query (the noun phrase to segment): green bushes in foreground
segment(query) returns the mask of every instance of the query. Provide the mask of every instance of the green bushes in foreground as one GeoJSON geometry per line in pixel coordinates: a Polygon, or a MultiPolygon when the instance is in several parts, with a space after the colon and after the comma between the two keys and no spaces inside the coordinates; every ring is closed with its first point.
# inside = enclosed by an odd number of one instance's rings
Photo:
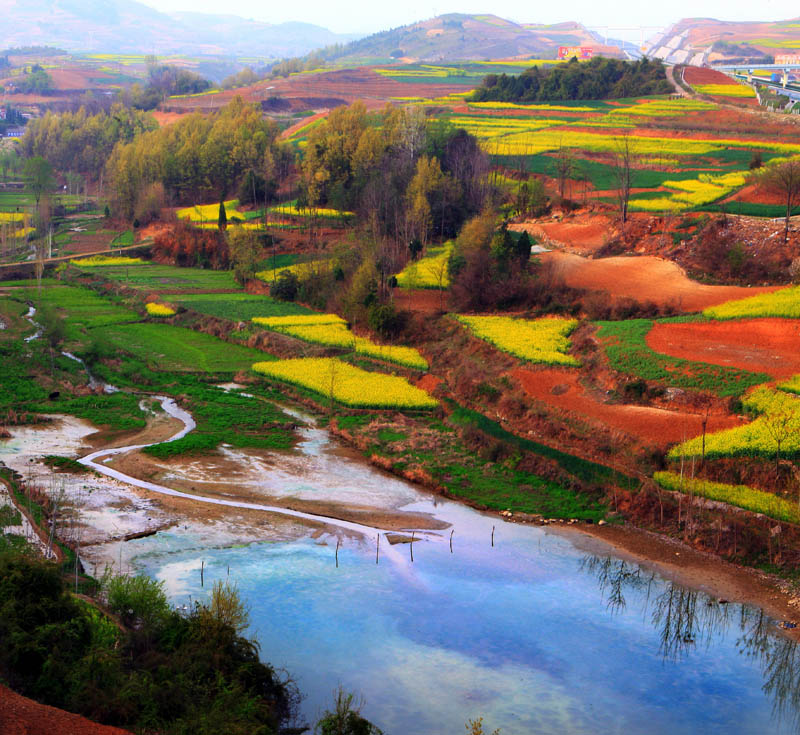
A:
{"type": "Polygon", "coordinates": [[[95,608],[69,594],[57,565],[19,554],[0,553],[0,678],[18,692],[47,704],[78,713],[98,721],[141,732],[156,732],[166,735],[273,735],[292,720],[297,697],[294,687],[280,680],[273,669],[259,661],[257,644],[239,635],[218,605],[199,606],[185,615],[171,609],[159,584],[145,577],[112,580],[107,598],[112,611],[122,615],[129,628],[121,630],[95,608]]]}
{"type": "Polygon", "coordinates": [[[658,472],[654,474],[654,481],[666,490],[690,493],[726,503],[780,520],[793,523],[800,523],[800,506],[796,503],[785,500],[773,494],[743,485],[733,485],[696,478],[690,479],[673,472],[658,472]]]}

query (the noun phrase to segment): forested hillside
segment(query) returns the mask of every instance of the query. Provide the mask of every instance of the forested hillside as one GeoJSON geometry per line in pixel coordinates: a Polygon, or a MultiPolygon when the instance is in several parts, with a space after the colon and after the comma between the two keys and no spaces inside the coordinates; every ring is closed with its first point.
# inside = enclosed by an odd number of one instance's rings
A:
{"type": "Polygon", "coordinates": [[[472,96],[473,101],[542,102],[564,100],[610,99],[644,95],[667,94],[673,89],[667,80],[663,64],[660,60],[641,60],[632,62],[596,57],[588,62],[579,62],[575,59],[564,65],[553,67],[534,66],[518,76],[489,74],[481,85],[472,96]]]}

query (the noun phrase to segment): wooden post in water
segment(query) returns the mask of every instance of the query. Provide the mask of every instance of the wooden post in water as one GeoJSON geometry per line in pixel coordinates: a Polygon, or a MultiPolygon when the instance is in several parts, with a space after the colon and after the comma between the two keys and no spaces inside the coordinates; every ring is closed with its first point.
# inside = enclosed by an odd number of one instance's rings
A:
{"type": "Polygon", "coordinates": [[[335,552],[335,556],[336,568],[338,568],[338,552],[340,544],[340,540],[341,539],[337,538],[336,548],[335,552]]]}
{"type": "Polygon", "coordinates": [[[201,588],[204,587],[204,560],[201,560],[201,588]]]}
{"type": "Polygon", "coordinates": [[[229,579],[230,573],[230,566],[228,563],[227,568],[227,576],[229,579]]]}
{"type": "Polygon", "coordinates": [[[491,537],[491,545],[493,548],[494,544],[494,537],[495,527],[493,524],[492,528],[491,537]]]}
{"type": "Polygon", "coordinates": [[[378,564],[379,560],[379,545],[380,535],[379,533],[376,537],[376,565],[378,564]]]}
{"type": "Polygon", "coordinates": [[[413,546],[415,533],[416,532],[412,531],[412,534],[410,546],[410,558],[412,563],[414,562],[413,551],[413,546]]]}
{"type": "Polygon", "coordinates": [[[451,532],[449,541],[450,547],[450,552],[452,555],[453,551],[453,539],[454,529],[452,529],[451,532]]]}

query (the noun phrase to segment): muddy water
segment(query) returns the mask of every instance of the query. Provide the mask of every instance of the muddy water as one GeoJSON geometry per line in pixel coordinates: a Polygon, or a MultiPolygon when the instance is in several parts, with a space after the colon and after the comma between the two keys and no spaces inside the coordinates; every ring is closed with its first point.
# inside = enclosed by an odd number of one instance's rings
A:
{"type": "MultiPolygon", "coordinates": [[[[329,498],[434,515],[448,528],[416,536],[415,544],[391,544],[381,529],[327,519],[322,531],[303,530],[305,517],[265,503],[209,503],[208,497],[179,492],[184,500],[228,513],[227,522],[187,523],[111,548],[125,550],[125,563],[163,581],[176,606],[205,599],[214,579],[234,579],[251,610],[251,633],[261,642],[263,659],[291,672],[305,696],[303,715],[314,722],[338,684],[365,696],[364,713],[387,733],[420,735],[460,733],[467,718],[479,717],[505,735],[529,733],[796,733],[800,683],[800,652],[756,608],[720,603],[700,590],[688,590],[611,556],[587,555],[563,537],[540,528],[510,524],[424,493],[361,462],[313,425],[305,429],[297,451],[256,458],[226,447],[226,457],[242,463],[241,477],[268,497],[329,498]],[[248,507],[292,524],[292,533],[238,529],[236,513],[248,507]]],[[[24,465],[23,445],[40,452],[43,442],[32,436],[14,436],[19,461],[24,465]]],[[[101,473],[111,453],[105,450],[84,459],[101,473]]],[[[66,422],[74,451],[80,454],[80,429],[66,422]]],[[[163,477],[152,492],[171,491],[163,477]]],[[[95,481],[126,485],[106,476],[95,481]]],[[[197,472],[212,474],[198,463],[197,472]]]]}

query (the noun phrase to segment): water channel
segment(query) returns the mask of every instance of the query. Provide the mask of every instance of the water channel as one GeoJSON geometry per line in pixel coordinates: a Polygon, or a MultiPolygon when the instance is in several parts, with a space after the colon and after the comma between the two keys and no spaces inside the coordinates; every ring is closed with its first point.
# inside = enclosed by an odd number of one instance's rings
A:
{"type": "MultiPolygon", "coordinates": [[[[138,487],[184,499],[288,517],[299,530],[290,535],[237,538],[235,517],[223,534],[217,525],[182,524],[124,544],[127,563],[161,581],[177,607],[206,599],[214,579],[234,580],[251,611],[251,634],[260,642],[263,659],[290,672],[305,697],[302,708],[307,721],[314,722],[340,685],[365,697],[364,714],[390,735],[446,735],[463,733],[466,719],[480,717],[503,735],[574,733],[749,733],[797,733],[800,704],[800,650],[756,607],[721,602],[701,590],[689,590],[610,553],[586,553],[567,535],[545,528],[509,523],[434,496],[371,467],[312,423],[299,431],[301,439],[295,451],[258,455],[223,447],[227,460],[243,465],[238,481],[265,502],[245,503],[176,491],[163,483],[134,482],[138,487]],[[273,502],[289,498],[328,501],[435,516],[445,528],[416,534],[413,547],[372,526],[288,511],[273,502]]],[[[81,460],[102,474],[127,480],[105,462],[129,448],[93,452],[81,460]]],[[[24,451],[24,431],[0,448],[0,461],[24,451]]],[[[162,407],[185,424],[180,437],[194,425],[190,416],[162,397],[162,407]]]]}
{"type": "Polygon", "coordinates": [[[479,716],[506,735],[529,733],[795,733],[800,679],[800,651],[757,608],[720,602],[700,591],[688,590],[614,557],[585,553],[563,535],[541,528],[504,523],[456,503],[440,500],[369,466],[336,446],[325,430],[309,426],[297,450],[255,476],[266,497],[321,497],[431,514],[450,525],[446,530],[428,533],[411,544],[377,545],[378,532],[332,521],[328,534],[230,545],[179,527],[127,544],[133,565],[165,583],[171,599],[178,605],[206,597],[211,580],[233,578],[251,608],[252,633],[261,642],[264,659],[292,673],[305,697],[304,712],[311,722],[329,702],[338,683],[366,698],[364,713],[389,734],[461,733],[467,718],[479,716]],[[204,564],[205,586],[200,588],[200,564],[204,564]],[[336,538],[342,541],[336,566],[336,538]]]}

